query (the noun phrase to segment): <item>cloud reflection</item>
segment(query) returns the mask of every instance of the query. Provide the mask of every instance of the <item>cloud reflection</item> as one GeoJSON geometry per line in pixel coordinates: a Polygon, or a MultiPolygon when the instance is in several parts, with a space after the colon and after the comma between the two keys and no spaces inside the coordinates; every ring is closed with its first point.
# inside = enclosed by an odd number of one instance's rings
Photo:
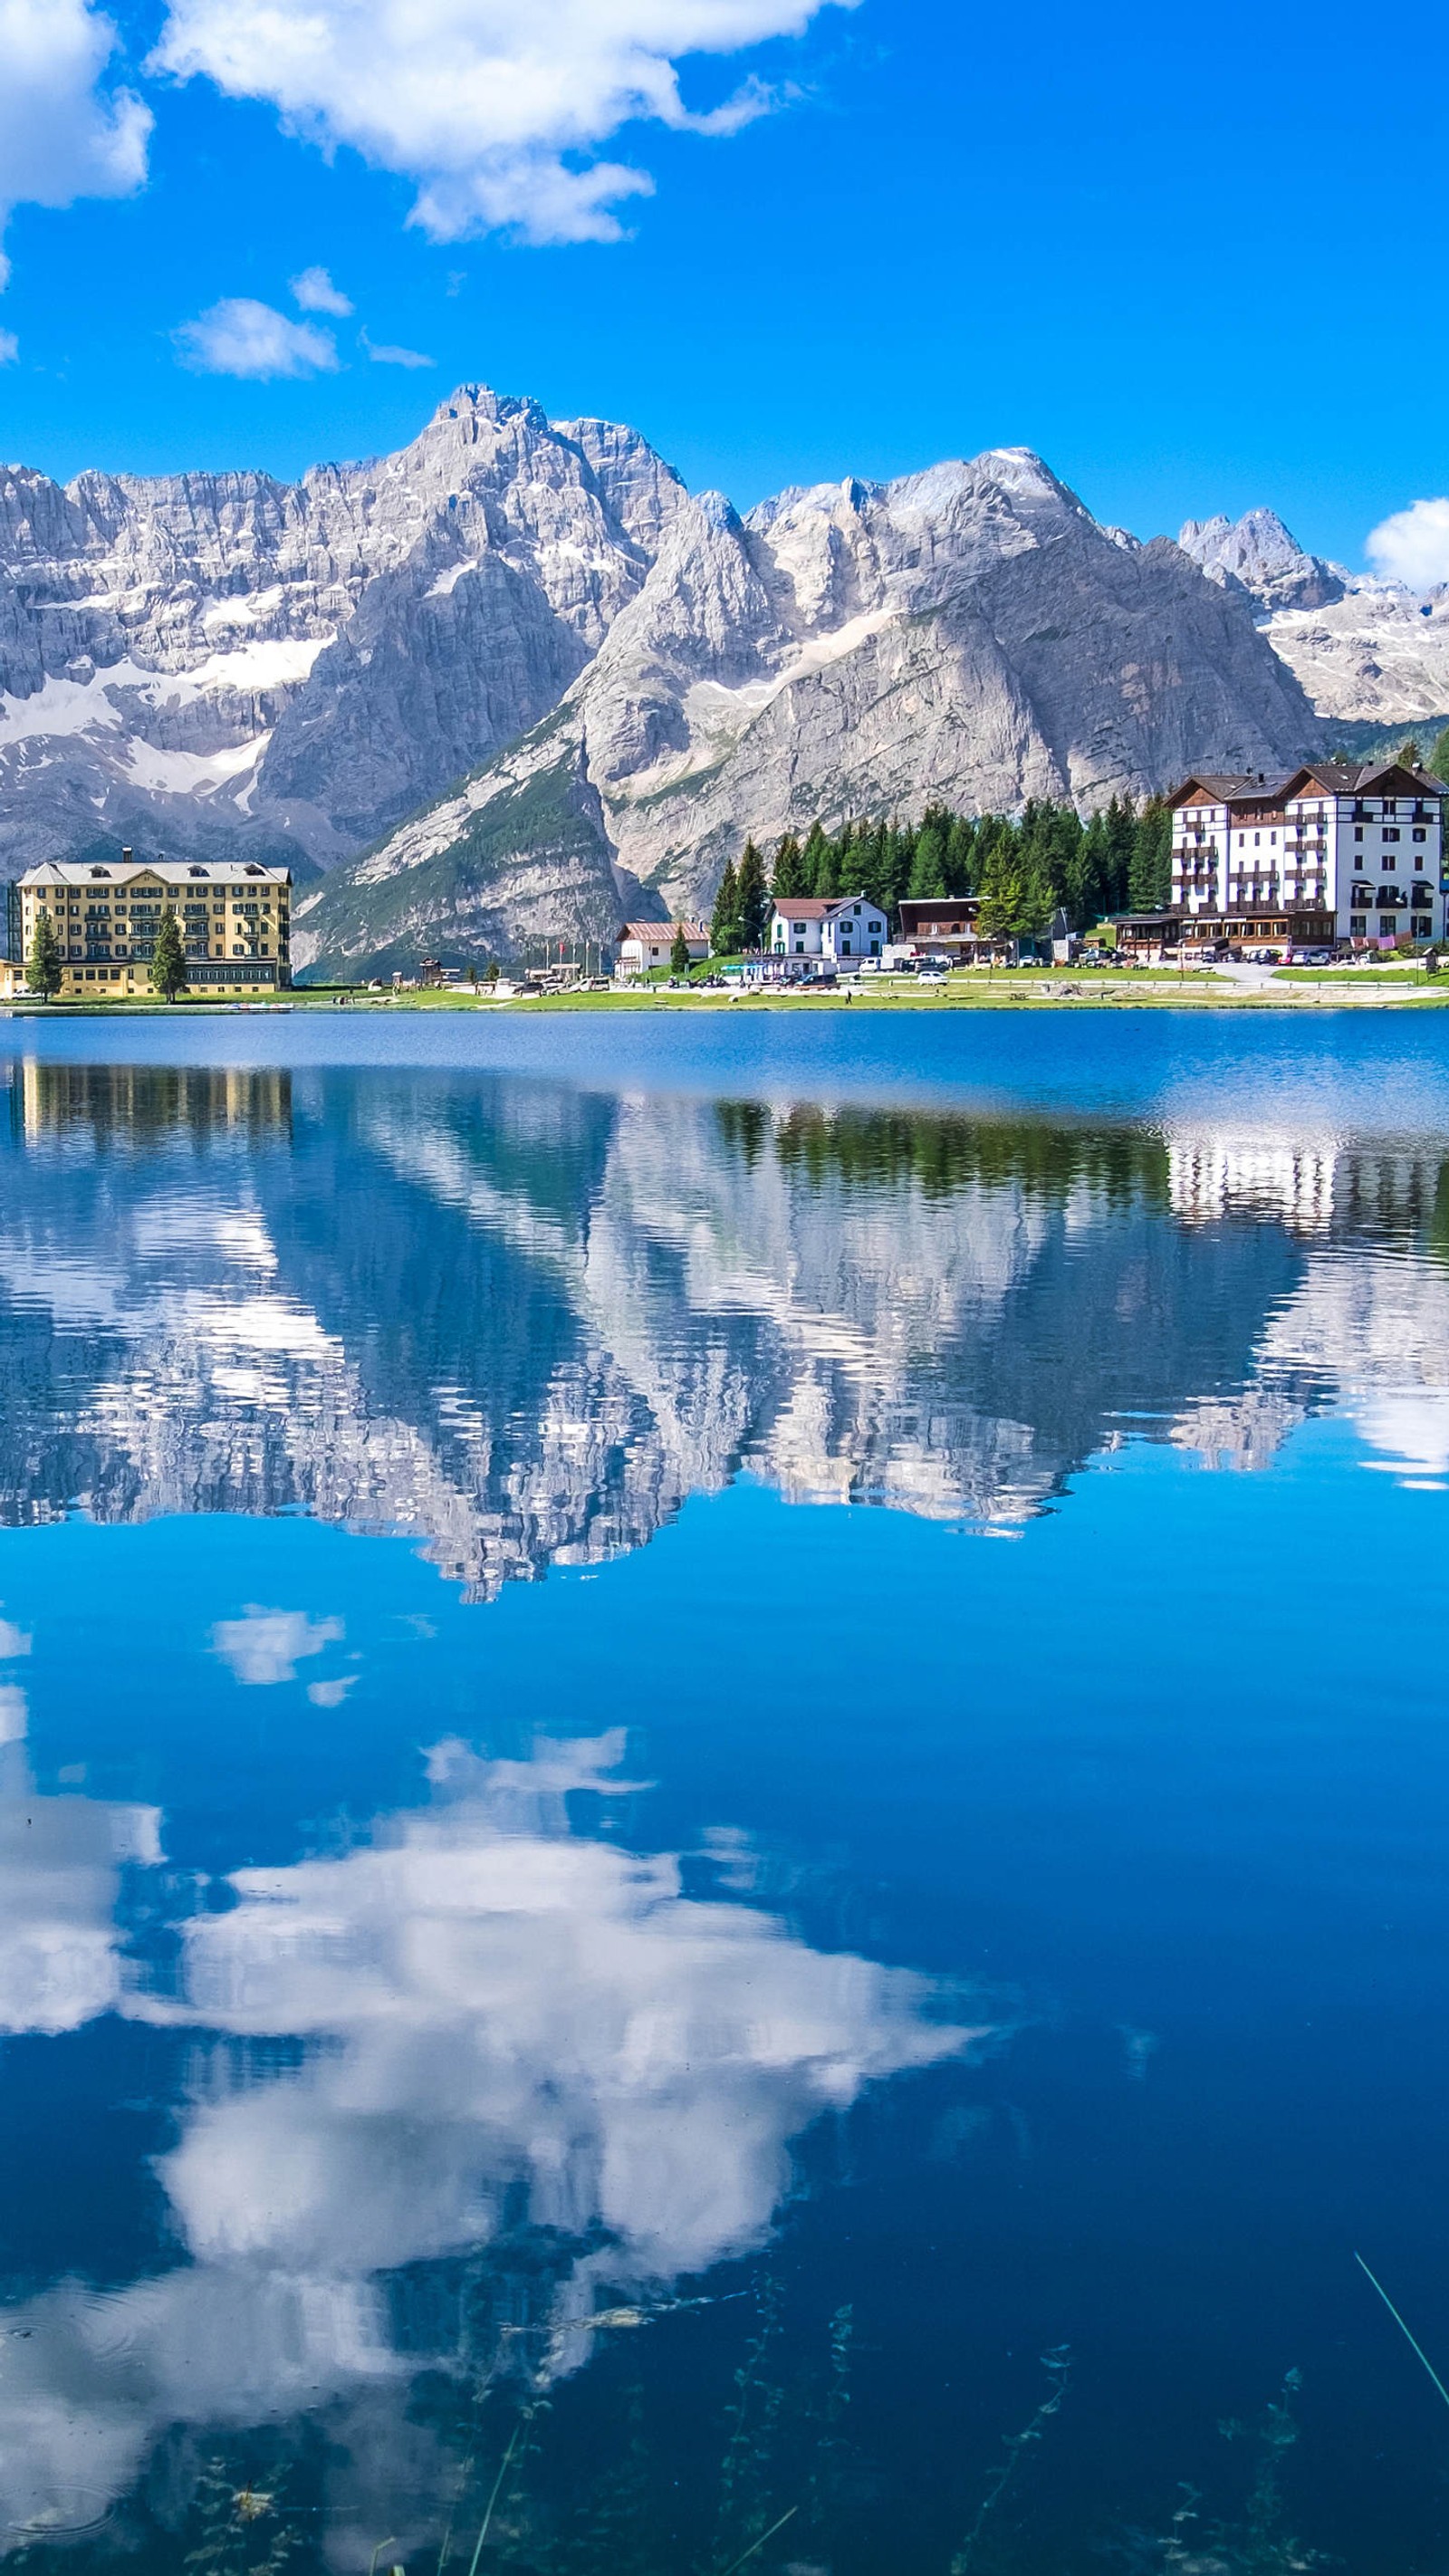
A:
{"type": "Polygon", "coordinates": [[[36,1919],[86,1934],[47,2029],[105,2008],[212,2037],[176,2145],[158,2165],[183,2263],[104,2298],[61,2287],[21,2311],[0,2393],[0,2509],[12,2525],[74,2515],[79,2486],[120,2491],[166,2424],[246,2423],[409,2377],[426,2356],[394,2354],[380,2281],[400,2267],[468,2254],[526,2223],[553,2247],[535,2358],[564,2369],[585,2359],[599,2284],[645,2292],[764,2243],[790,2176],[790,2145],[821,2112],[845,2109],[872,2082],[960,2054],[976,2033],[938,2018],[927,1980],[853,1955],[818,1952],[757,1908],[684,1895],[679,1860],[570,1830],[569,1799],[620,1791],[621,1736],[539,1747],[530,1762],[489,1762],[452,1743],[432,1755],[430,1802],[380,1822],[370,1841],[339,1856],[237,1873],[234,1907],[187,1923],[177,1992],[124,1992],[108,1942],[116,1814],[69,1799],[33,1803],[67,1813],[68,1915],[43,1876],[30,1882],[36,1919]]]}
{"type": "MultiPolygon", "coordinates": [[[[76,2030],[103,2012],[124,2008],[123,1962],[114,1919],[123,1864],[157,1865],[161,1857],[158,1811],[143,1805],[101,1803],[80,1796],[38,1797],[33,1790],[21,1740],[0,1747],[0,2032],[54,2034],[76,2030]]],[[[0,1706],[0,1722],[24,1716],[23,1694],[9,1689],[0,1698],[19,1703],[18,1711],[0,1706]]]]}

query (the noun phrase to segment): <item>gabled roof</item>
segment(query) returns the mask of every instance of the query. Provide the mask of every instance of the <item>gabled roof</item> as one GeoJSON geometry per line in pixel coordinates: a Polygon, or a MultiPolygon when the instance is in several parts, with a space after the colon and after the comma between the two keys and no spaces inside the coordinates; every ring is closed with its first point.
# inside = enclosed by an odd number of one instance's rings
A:
{"type": "Polygon", "coordinates": [[[1270,782],[1261,780],[1258,773],[1192,773],[1166,801],[1173,807],[1190,802],[1225,802],[1236,796],[1262,791],[1270,782]]]}
{"type": "Polygon", "coordinates": [[[1388,763],[1364,764],[1328,761],[1303,765],[1286,783],[1285,795],[1300,793],[1307,782],[1323,785],[1326,792],[1347,796],[1411,794],[1431,797],[1449,794],[1444,784],[1424,770],[1396,760],[1388,763]]]}
{"type": "Polygon", "coordinates": [[[864,889],[858,889],[834,898],[773,898],[773,912],[783,918],[796,918],[804,920],[818,920],[849,911],[857,904],[868,905],[870,909],[883,915],[883,908],[865,893],[864,889]]]}
{"type": "Polygon", "coordinates": [[[1432,779],[1425,770],[1396,761],[1378,767],[1366,767],[1360,771],[1357,788],[1358,793],[1393,793],[1408,790],[1421,794],[1447,793],[1442,782],[1432,779]]]}
{"type": "Polygon", "coordinates": [[[686,939],[697,943],[708,939],[708,932],[701,923],[683,920],[630,922],[622,925],[618,935],[620,940],[633,939],[645,944],[671,944],[678,931],[683,930],[686,939]]]}
{"type": "Polygon", "coordinates": [[[1242,773],[1237,774],[1193,773],[1167,800],[1171,808],[1204,801],[1243,807],[1266,805],[1279,809],[1288,800],[1316,787],[1329,796],[1346,796],[1410,794],[1431,797],[1449,796],[1445,783],[1419,768],[1411,768],[1400,762],[1365,764],[1326,760],[1306,763],[1288,774],[1242,773]]]}

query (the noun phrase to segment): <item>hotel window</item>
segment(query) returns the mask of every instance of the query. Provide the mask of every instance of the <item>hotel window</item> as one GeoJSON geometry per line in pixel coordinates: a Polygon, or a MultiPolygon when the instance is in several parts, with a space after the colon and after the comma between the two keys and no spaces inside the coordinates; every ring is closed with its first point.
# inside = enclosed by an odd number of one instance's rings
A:
{"type": "Polygon", "coordinates": [[[1412,840],[1416,843],[1423,843],[1427,838],[1425,826],[1416,826],[1412,832],[1412,840]]]}

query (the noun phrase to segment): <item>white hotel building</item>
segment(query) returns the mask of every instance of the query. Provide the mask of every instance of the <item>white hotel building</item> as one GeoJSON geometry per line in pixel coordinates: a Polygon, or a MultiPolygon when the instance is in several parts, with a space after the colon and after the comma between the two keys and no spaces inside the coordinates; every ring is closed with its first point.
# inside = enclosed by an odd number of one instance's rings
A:
{"type": "Polygon", "coordinates": [[[1197,774],[1173,793],[1172,910],[1181,914],[1183,942],[1243,942],[1272,948],[1393,944],[1400,938],[1434,942],[1445,937],[1443,813],[1446,783],[1402,764],[1363,765],[1326,762],[1304,766],[1287,776],[1197,774]]]}

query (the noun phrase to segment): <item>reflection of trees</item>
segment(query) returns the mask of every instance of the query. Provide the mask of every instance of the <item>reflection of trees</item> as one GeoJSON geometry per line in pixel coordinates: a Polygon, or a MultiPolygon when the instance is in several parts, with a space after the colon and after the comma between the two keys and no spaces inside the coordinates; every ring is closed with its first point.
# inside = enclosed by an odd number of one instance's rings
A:
{"type": "MultiPolygon", "coordinates": [[[[932,1199],[972,1189],[1015,1189],[1030,1197],[1060,1198],[1083,1187],[1112,1205],[1140,1202],[1161,1208],[1167,1200],[1167,1153],[1160,1138],[1136,1130],[1057,1126],[1041,1120],[996,1120],[933,1112],[797,1107],[778,1120],[771,1141],[782,1166],[795,1177],[816,1184],[829,1177],[876,1190],[911,1183],[932,1199]]],[[[736,1104],[720,1104],[721,1132],[731,1144],[743,1143],[736,1104]]],[[[756,1154],[764,1138],[753,1129],[756,1154]]]]}

